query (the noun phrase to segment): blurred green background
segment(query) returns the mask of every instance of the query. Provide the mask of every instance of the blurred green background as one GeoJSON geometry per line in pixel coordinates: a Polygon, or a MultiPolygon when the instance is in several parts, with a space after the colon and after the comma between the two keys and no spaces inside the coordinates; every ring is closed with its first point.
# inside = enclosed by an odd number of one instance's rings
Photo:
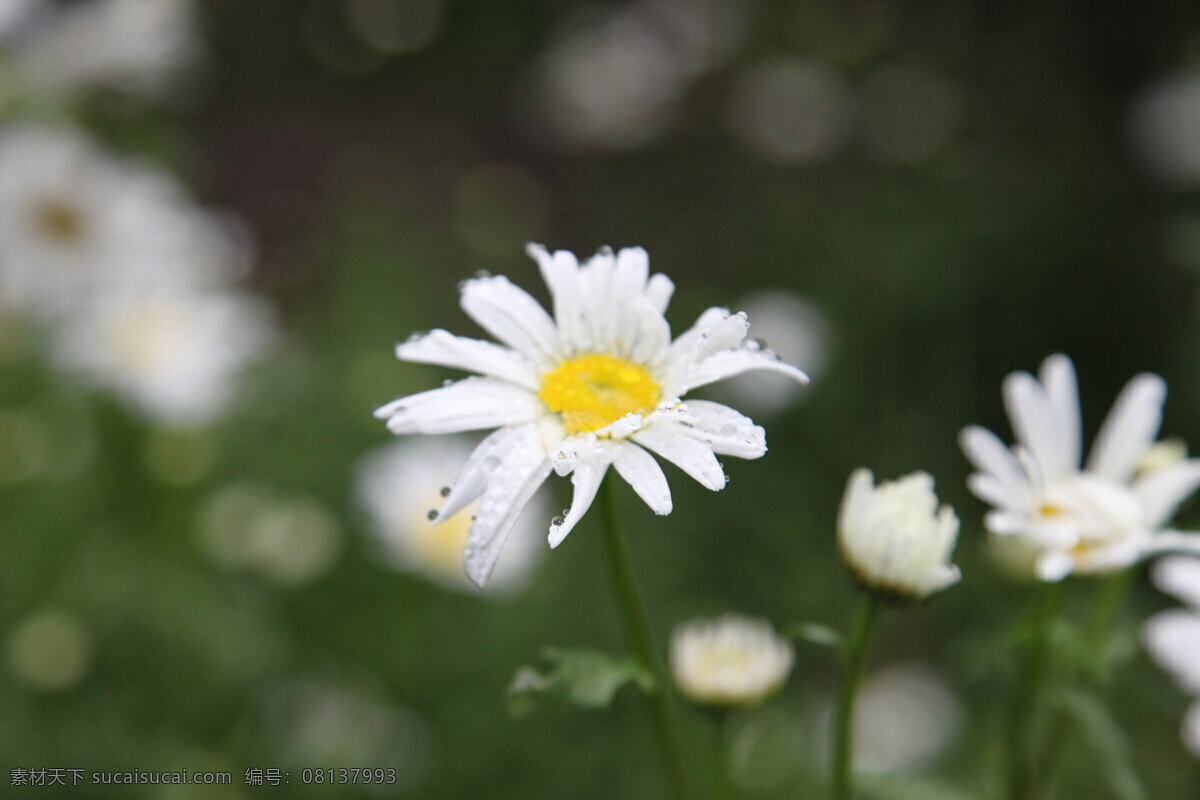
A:
{"type": "MultiPolygon", "coordinates": [[[[720,0],[559,3],[540,0],[210,0],[194,7],[203,50],[186,79],[152,103],[102,88],[49,112],[40,98],[9,99],[8,119],[69,115],[111,151],[150,159],[183,177],[201,204],[242,218],[258,249],[247,286],[276,307],[282,339],[245,377],[241,403],[204,427],[159,426],[50,367],[35,331],[12,322],[0,332],[0,745],[4,768],[230,769],[232,787],[78,787],[65,797],[653,798],[666,794],[645,720],[631,690],[619,694],[614,710],[511,719],[504,704],[507,681],[546,644],[621,649],[593,517],[541,561],[525,589],[502,597],[451,591],[379,559],[354,487],[358,460],[390,438],[371,410],[398,395],[436,386],[449,372],[394,362],[391,344],[432,326],[480,336],[457,306],[456,282],[486,268],[547,299],[525,241],[591,254],[598,246],[641,246],[678,287],[668,316],[678,333],[709,305],[733,306],[766,289],[802,297],[824,323],[806,330],[808,352],[826,365],[797,399],[752,413],[767,429],[771,452],[758,462],[727,462],[731,485],[715,496],[668,467],[676,511],[658,519],[621,487],[633,554],[660,641],[682,620],[731,610],[767,617],[783,628],[802,619],[845,626],[856,592],[837,559],[833,525],[846,476],[861,464],[888,478],[924,468],[964,522],[956,557],[965,579],[924,608],[885,616],[870,664],[930,663],[962,716],[938,752],[862,790],[877,799],[996,797],[999,735],[1014,663],[1009,627],[1029,602],[1029,587],[1002,577],[987,556],[980,503],[966,493],[957,430],[975,421],[1008,435],[998,392],[1003,375],[1061,351],[1075,358],[1089,440],[1118,390],[1136,371],[1159,371],[1171,386],[1163,432],[1200,441],[1197,282],[1200,265],[1200,7],[1164,0],[1135,4],[720,0]],[[267,505],[298,504],[320,550],[298,574],[211,557],[203,531],[230,488],[267,505]],[[297,785],[302,766],[396,767],[400,782],[387,790],[297,785]],[[292,785],[276,789],[242,784],[247,767],[291,769],[292,785]]],[[[821,797],[821,715],[835,685],[836,661],[827,651],[800,643],[791,682],[767,707],[718,720],[688,709],[688,752],[702,784],[729,762],[739,797],[821,797]]],[[[1148,798],[1186,798],[1200,793],[1200,771],[1177,738],[1186,699],[1137,647],[1137,622],[1169,601],[1140,579],[1121,626],[1126,655],[1109,694],[1148,798]]],[[[1066,756],[1059,797],[1120,797],[1082,744],[1066,756]]],[[[1082,614],[1094,588],[1081,580],[1070,597],[1082,614]]],[[[553,480],[549,508],[567,504],[566,482],[553,480]]],[[[1200,520],[1192,504],[1176,518],[1183,528],[1200,520]]]]}

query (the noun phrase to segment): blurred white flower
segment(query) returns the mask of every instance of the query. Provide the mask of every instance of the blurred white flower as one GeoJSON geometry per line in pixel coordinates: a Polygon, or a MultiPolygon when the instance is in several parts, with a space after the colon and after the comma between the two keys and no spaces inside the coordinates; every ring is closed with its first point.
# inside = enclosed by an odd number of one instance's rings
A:
{"type": "Polygon", "coordinates": [[[921,471],[875,488],[872,472],[861,467],[851,475],[842,504],[838,524],[839,547],[844,560],[857,580],[866,588],[887,598],[904,602],[920,600],[957,582],[961,573],[949,560],[957,538],[959,522],[952,508],[943,505],[939,510],[931,476],[921,471]]]}
{"type": "Polygon", "coordinates": [[[11,14],[8,48],[20,77],[39,93],[69,93],[96,87],[143,93],[163,92],[186,66],[196,61],[202,50],[192,0],[93,0],[81,3],[20,0],[21,12],[11,14]]]}
{"type": "Polygon", "coordinates": [[[308,678],[273,684],[265,694],[264,701],[266,743],[284,764],[297,768],[315,767],[382,768],[395,770],[395,782],[373,784],[390,798],[409,789],[427,773],[432,760],[434,744],[428,724],[413,711],[390,702],[377,691],[342,679],[308,678]]]}
{"type": "MultiPolygon", "coordinates": [[[[357,493],[360,504],[368,513],[380,552],[391,566],[416,572],[446,587],[465,591],[474,588],[463,570],[463,556],[471,523],[478,510],[478,502],[472,502],[436,526],[429,516],[430,510],[442,505],[447,484],[459,471],[474,449],[467,441],[454,437],[392,442],[364,456],[357,471],[357,493]]],[[[517,520],[486,589],[490,592],[514,591],[523,587],[544,552],[541,536],[543,520],[549,515],[541,495],[535,496],[517,520]]]]}
{"type": "Polygon", "coordinates": [[[794,662],[794,651],[790,644],[776,633],[768,621],[732,614],[713,619],[698,619],[678,626],[671,635],[670,662],[674,678],[682,694],[698,703],[725,706],[756,705],[780,689],[787,678],[794,662]]]}
{"type": "Polygon", "coordinates": [[[867,772],[889,772],[918,770],[927,766],[952,743],[962,727],[963,709],[959,699],[936,670],[922,663],[902,663],[890,665],[868,676],[863,684],[855,711],[855,769],[867,772]]]}
{"type": "Polygon", "coordinates": [[[1130,128],[1134,146],[1152,174],[1169,188],[1186,189],[1200,183],[1200,71],[1190,71],[1164,77],[1145,88],[1133,104],[1130,117],[1130,128]]]}
{"type": "Polygon", "coordinates": [[[53,333],[52,355],[60,366],[99,388],[107,389],[150,418],[161,423],[186,426],[207,424],[226,411],[235,399],[242,369],[265,353],[275,336],[273,317],[266,305],[249,296],[231,292],[145,291],[129,288],[104,294],[61,323],[53,333]]]}
{"type": "Polygon", "coordinates": [[[746,344],[747,315],[716,307],[704,311],[694,325],[673,339],[664,314],[675,286],[665,275],[649,273],[648,255],[642,248],[603,249],[581,266],[572,253],[530,245],[527,252],[536,260],[553,299],[553,318],[534,298],[502,276],[485,275],[462,283],[461,307],[504,345],[451,335],[443,329],[415,335],[395,348],[398,358],[479,373],[436,389],[396,399],[374,411],[394,434],[438,434],[496,428],[471,454],[434,518],[448,518],[476,498],[482,498],[468,537],[464,561],[469,578],[483,586],[521,510],[550,474],[571,475],[574,492],[571,509],[551,521],[548,537],[551,547],[559,545],[589,509],[610,466],[659,515],[673,510],[669,485],[654,452],[712,491],[723,490],[727,479],[717,454],[756,460],[766,453],[765,430],[732,408],[706,400],[682,401],[687,392],[752,370],[776,371],[805,383],[807,376],[766,349],[746,344]]]}
{"type": "MultiPolygon", "coordinates": [[[[808,300],[783,290],[755,292],[744,298],[739,305],[747,314],[751,322],[748,336],[763,347],[768,346],[788,363],[804,364],[806,373],[813,379],[818,379],[827,364],[832,337],[830,326],[824,314],[808,300]]],[[[756,414],[767,414],[779,412],[804,395],[805,387],[783,376],[773,373],[757,372],[738,376],[718,387],[716,391],[756,414]]]]}
{"type": "Polygon", "coordinates": [[[653,140],[671,127],[688,87],[740,44],[748,21],[745,5],[727,0],[637,0],[607,14],[590,10],[572,19],[540,59],[532,87],[532,117],[537,119],[530,132],[551,138],[559,145],[579,147],[634,148],[653,140]]]}
{"type": "Polygon", "coordinates": [[[951,141],[958,127],[962,101],[962,90],[945,76],[916,66],[893,64],[878,68],[865,79],[860,92],[861,136],[870,153],[886,163],[904,164],[917,163],[935,155],[951,141]]]}
{"type": "Polygon", "coordinates": [[[35,311],[44,318],[74,313],[78,306],[105,292],[136,286],[206,286],[230,280],[245,265],[246,253],[225,222],[195,207],[173,176],[141,165],[119,161],[99,151],[83,134],[70,128],[20,124],[0,129],[0,297],[9,305],[35,311]]]}
{"type": "MultiPolygon", "coordinates": [[[[939,671],[930,665],[919,662],[901,662],[885,666],[867,675],[860,690],[854,713],[854,767],[857,772],[881,774],[918,771],[928,767],[957,739],[963,727],[965,714],[962,702],[939,671]]],[[[819,761],[828,759],[828,728],[832,724],[834,704],[830,699],[812,719],[817,730],[810,737],[815,745],[814,754],[819,761]]]]}
{"type": "Polygon", "coordinates": [[[1081,425],[1076,376],[1070,359],[1054,354],[1043,363],[1040,382],[1026,372],[1011,373],[1004,382],[1004,402],[1018,442],[1009,449],[992,432],[972,425],[960,434],[961,447],[978,471],[967,481],[972,492],[995,507],[986,517],[987,528],[995,534],[1025,537],[1037,550],[1036,573],[1041,580],[1056,581],[1072,573],[1103,573],[1123,568],[1150,554],[1170,550],[1200,550],[1200,537],[1162,529],[1179,504],[1200,486],[1200,459],[1186,459],[1137,474],[1151,454],[1160,425],[1167,384],[1157,375],[1142,374],[1129,381],[1100,430],[1085,467],[1081,468],[1081,425]]]}
{"type": "Polygon", "coordinates": [[[44,609],[26,618],[10,633],[7,643],[7,654],[10,667],[15,677],[31,688],[46,692],[64,691],[74,687],[82,680],[91,666],[93,646],[91,637],[83,622],[72,612],[54,609],[44,609]]]}
{"type": "Polygon", "coordinates": [[[341,534],[337,519],[327,507],[313,498],[302,496],[286,497],[251,485],[234,484],[221,489],[211,496],[201,509],[197,532],[200,546],[210,558],[225,568],[253,571],[273,582],[287,586],[298,585],[315,579],[327,571],[337,557],[341,534]]]}
{"type": "Polygon", "coordinates": [[[787,164],[814,163],[831,156],[849,140],[855,117],[855,101],[845,79],[831,65],[792,58],[776,58],[750,67],[739,78],[733,87],[728,114],[728,129],[751,151],[765,160],[787,164]]]}

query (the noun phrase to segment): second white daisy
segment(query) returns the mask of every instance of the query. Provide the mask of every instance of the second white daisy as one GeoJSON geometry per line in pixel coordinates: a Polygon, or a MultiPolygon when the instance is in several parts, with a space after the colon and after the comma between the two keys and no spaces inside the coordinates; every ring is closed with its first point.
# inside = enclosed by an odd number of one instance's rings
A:
{"type": "Polygon", "coordinates": [[[986,525],[993,534],[1022,537],[1034,550],[1036,575],[1043,580],[1054,581],[1073,573],[1104,573],[1125,567],[1152,553],[1175,549],[1200,550],[1200,538],[1163,528],[1178,506],[1200,486],[1200,459],[1178,459],[1164,466],[1155,448],[1167,386],[1161,377],[1148,373],[1135,376],[1123,390],[1101,428],[1085,465],[1081,468],[1082,438],[1077,384],[1073,365],[1065,355],[1052,355],[1041,365],[1040,381],[1024,371],[1008,375],[1003,386],[1004,403],[1017,440],[1010,449],[991,432],[975,425],[962,430],[962,448],[978,471],[969,478],[971,492],[995,507],[986,517],[986,525]]]}

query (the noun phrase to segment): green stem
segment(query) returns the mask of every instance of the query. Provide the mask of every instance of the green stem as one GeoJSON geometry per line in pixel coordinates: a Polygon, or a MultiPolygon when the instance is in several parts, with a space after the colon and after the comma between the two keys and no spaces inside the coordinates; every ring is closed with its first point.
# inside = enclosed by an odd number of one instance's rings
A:
{"type": "Polygon", "coordinates": [[[1133,568],[1126,568],[1104,579],[1092,608],[1085,635],[1086,656],[1092,664],[1104,662],[1117,618],[1124,605],[1132,584],[1135,572],[1133,568]]]}
{"type": "Polygon", "coordinates": [[[674,711],[669,695],[671,685],[662,660],[657,651],[635,578],[626,542],[619,520],[614,480],[605,479],[600,489],[604,539],[611,588],[616,600],[627,645],[653,675],[654,686],[648,697],[656,733],[676,800],[685,800],[689,796],[680,741],[674,711]]]}
{"type": "Polygon", "coordinates": [[[1010,724],[1008,740],[1009,772],[1008,794],[1011,800],[1028,800],[1034,796],[1037,758],[1033,740],[1038,707],[1050,661],[1052,628],[1060,607],[1063,589],[1061,583],[1052,583],[1043,587],[1041,602],[1033,617],[1030,648],[1018,688],[1010,724]]]}
{"type": "Polygon", "coordinates": [[[873,593],[866,593],[846,643],[845,660],[833,736],[831,791],[831,800],[850,800],[852,793],[853,712],[864,671],[867,646],[879,611],[879,600],[873,593]]]}
{"type": "MultiPolygon", "coordinates": [[[[1117,618],[1127,599],[1135,574],[1134,568],[1126,568],[1104,579],[1097,591],[1085,630],[1084,648],[1073,670],[1082,685],[1102,688],[1110,682],[1107,654],[1117,618]]],[[[1050,741],[1043,758],[1041,772],[1045,777],[1046,786],[1052,792],[1059,776],[1063,755],[1077,737],[1078,731],[1072,727],[1050,741]]]]}

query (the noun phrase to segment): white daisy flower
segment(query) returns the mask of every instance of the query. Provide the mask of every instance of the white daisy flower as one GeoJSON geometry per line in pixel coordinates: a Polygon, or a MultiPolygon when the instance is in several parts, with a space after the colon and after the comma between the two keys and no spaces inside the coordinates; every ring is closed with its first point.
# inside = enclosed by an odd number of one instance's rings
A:
{"type": "Polygon", "coordinates": [[[648,257],[643,249],[603,250],[581,267],[573,254],[530,245],[528,252],[536,260],[553,296],[553,318],[531,296],[502,276],[477,277],[461,284],[462,309],[503,344],[456,337],[441,329],[413,336],[395,350],[402,360],[439,364],[482,374],[433,390],[398,399],[376,410],[393,433],[447,433],[498,427],[472,452],[437,515],[444,520],[479,497],[479,510],[470,531],[465,554],[466,571],[475,583],[483,586],[520,512],[551,471],[571,476],[575,495],[569,512],[552,522],[548,538],[556,547],[587,511],[610,465],[655,512],[667,515],[673,506],[665,475],[650,453],[655,452],[713,491],[724,488],[725,476],[717,454],[757,459],[766,452],[765,431],[734,409],[709,401],[681,402],[690,390],[754,369],[775,370],[804,382],[805,374],[745,339],[747,316],[716,307],[705,311],[694,326],[673,340],[664,314],[674,286],[663,274],[649,275],[648,257]]]}
{"type": "Polygon", "coordinates": [[[1125,567],[1152,553],[1173,549],[1200,550],[1198,537],[1162,529],[1180,503],[1200,486],[1200,459],[1178,459],[1164,466],[1153,450],[1160,425],[1167,384],[1157,375],[1141,374],[1128,382],[1102,426],[1085,465],[1081,467],[1081,426],[1077,384],[1073,365],[1065,355],[1052,355],[1043,363],[1039,380],[1022,371],[1009,375],[1002,386],[1006,408],[1018,441],[1010,449],[989,431],[974,425],[963,430],[960,440],[964,452],[978,470],[967,482],[972,492],[995,507],[985,519],[992,533],[1024,537],[1037,549],[1036,575],[1044,581],[1057,581],[1072,573],[1104,573],[1125,567]]]}
{"type": "Polygon", "coordinates": [[[853,473],[848,483],[838,520],[839,547],[844,560],[857,580],[867,589],[893,599],[905,602],[920,600],[957,582],[961,572],[948,562],[957,538],[959,522],[952,508],[938,505],[931,476],[921,471],[875,488],[873,474],[863,467],[853,473]]]}
{"type": "MultiPolygon", "coordinates": [[[[464,590],[471,586],[463,571],[463,555],[471,523],[479,508],[473,502],[437,526],[429,517],[431,510],[440,505],[449,489],[447,484],[470,456],[473,447],[457,436],[434,439],[393,442],[366,455],[357,471],[357,488],[360,504],[372,518],[373,532],[386,560],[397,568],[417,572],[448,588],[464,590]]],[[[535,496],[515,525],[486,590],[490,592],[515,590],[524,585],[542,553],[537,519],[545,519],[547,506],[535,496]]]]}
{"type": "Polygon", "coordinates": [[[196,425],[208,423],[225,411],[235,397],[238,379],[247,364],[263,355],[275,337],[273,316],[265,305],[250,296],[229,292],[199,292],[172,290],[142,290],[130,287],[98,297],[52,331],[51,354],[60,365],[95,386],[113,391],[127,403],[157,422],[178,425],[196,425]]]}
{"type": "Polygon", "coordinates": [[[790,644],[776,633],[770,623],[765,620],[728,614],[712,620],[698,619],[678,626],[672,634],[670,649],[670,663],[676,683],[685,696],[698,703],[726,706],[757,704],[776,692],[788,678],[794,661],[794,651],[790,644]]]}
{"type": "Polygon", "coordinates": [[[0,130],[0,297],[5,303],[51,316],[74,313],[77,306],[117,286],[153,284],[187,286],[216,284],[235,276],[246,256],[226,225],[194,205],[172,175],[144,166],[120,161],[103,153],[80,132],[68,128],[17,124],[0,130]]]}

